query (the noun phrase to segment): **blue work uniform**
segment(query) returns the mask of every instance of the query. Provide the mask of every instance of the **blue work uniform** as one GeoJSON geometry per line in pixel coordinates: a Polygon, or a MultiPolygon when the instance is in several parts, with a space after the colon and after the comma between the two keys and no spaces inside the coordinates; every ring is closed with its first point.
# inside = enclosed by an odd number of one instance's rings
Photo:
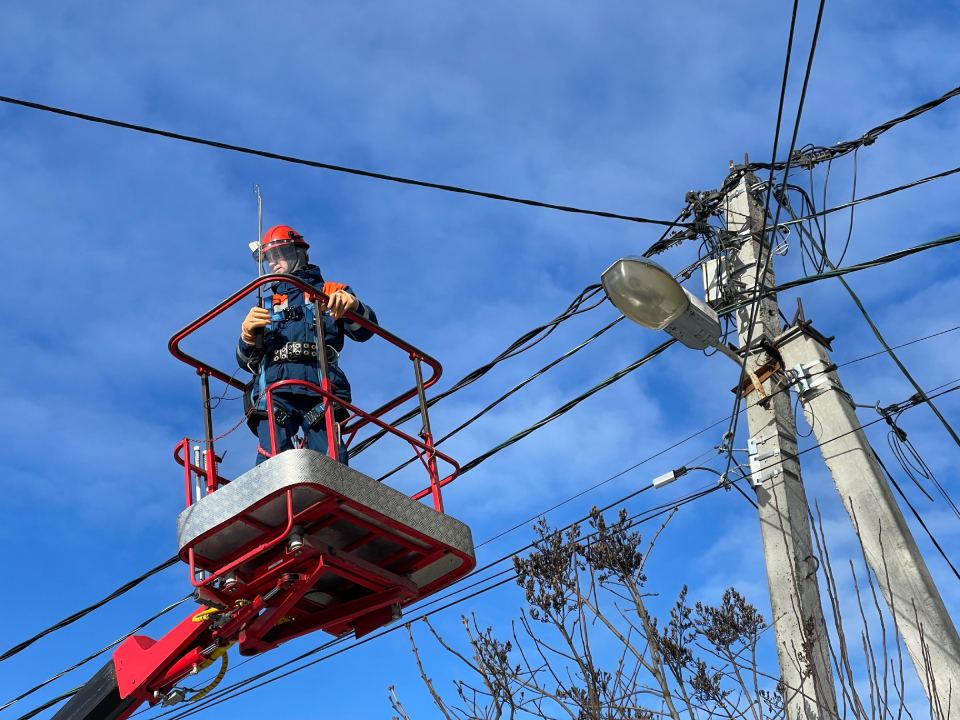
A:
{"type": "MultiPolygon", "coordinates": [[[[280,281],[272,286],[271,311],[274,319],[264,331],[263,351],[240,340],[236,353],[238,364],[260,377],[253,390],[253,400],[264,411],[263,387],[283,380],[302,380],[321,386],[318,355],[309,353],[311,343],[316,344],[317,338],[312,305],[305,306],[303,292],[294,285],[280,281]]],[[[321,396],[303,386],[287,386],[273,393],[277,453],[293,448],[293,438],[302,427],[307,447],[321,453],[327,453],[326,427],[323,419],[310,426],[311,412],[322,415],[323,405],[321,396]]],[[[366,342],[374,333],[360,324],[344,318],[335,320],[328,309],[322,312],[329,375],[336,396],[348,402],[352,401],[350,385],[338,362],[346,336],[357,342],[366,342]]],[[[256,432],[262,449],[271,453],[270,425],[265,412],[252,415],[251,429],[256,432]]],[[[325,282],[318,267],[308,265],[292,274],[321,290],[325,282]]],[[[363,302],[352,312],[373,323],[377,323],[376,313],[363,302]]],[[[346,449],[341,441],[339,452],[341,462],[347,463],[346,449]]],[[[339,422],[349,414],[341,408],[334,408],[339,422]]],[[[267,457],[258,449],[256,464],[263,462],[267,457]]],[[[344,287],[346,293],[354,294],[350,287],[344,287]]]]}

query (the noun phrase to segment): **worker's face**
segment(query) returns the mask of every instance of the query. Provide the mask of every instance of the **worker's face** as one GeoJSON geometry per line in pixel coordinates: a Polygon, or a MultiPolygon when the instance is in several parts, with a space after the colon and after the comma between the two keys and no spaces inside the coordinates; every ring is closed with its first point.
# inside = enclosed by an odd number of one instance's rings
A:
{"type": "Polygon", "coordinates": [[[289,263],[287,259],[282,257],[280,258],[276,258],[272,261],[268,261],[269,266],[272,273],[287,273],[289,270],[289,263]]]}
{"type": "Polygon", "coordinates": [[[269,268],[271,273],[289,273],[296,266],[297,260],[297,253],[294,243],[284,243],[284,244],[271,248],[264,253],[264,258],[269,268]]]}

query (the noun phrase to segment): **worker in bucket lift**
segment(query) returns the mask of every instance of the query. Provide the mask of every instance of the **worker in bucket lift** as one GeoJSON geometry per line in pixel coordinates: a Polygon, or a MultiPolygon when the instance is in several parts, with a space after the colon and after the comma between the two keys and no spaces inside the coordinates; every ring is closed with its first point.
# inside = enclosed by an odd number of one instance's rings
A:
{"type": "MultiPolygon", "coordinates": [[[[312,299],[305,302],[304,293],[291,283],[279,282],[272,286],[273,297],[265,300],[269,308],[253,307],[243,321],[236,355],[239,365],[255,375],[244,395],[249,427],[260,439],[256,461],[258,465],[273,454],[264,388],[282,380],[302,380],[321,386],[318,347],[325,348],[330,379],[336,396],[351,403],[351,387],[338,362],[345,336],[361,343],[373,337],[372,331],[343,317],[348,310],[375,324],[378,320],[372,309],[357,299],[350,287],[339,283],[325,282],[319,267],[309,263],[307,252],[309,246],[293,228],[279,224],[266,232],[261,243],[250,243],[255,259],[265,262],[270,272],[291,274],[323,291],[330,301],[322,306],[323,345],[318,342],[312,299]],[[262,328],[263,334],[262,350],[257,348],[257,333],[262,328]]],[[[320,395],[303,386],[285,386],[272,393],[277,452],[292,449],[299,429],[303,430],[306,447],[327,454],[327,436],[323,401],[320,395]]],[[[339,423],[344,421],[350,413],[335,404],[335,437],[339,438],[339,423]]],[[[339,443],[339,461],[348,464],[346,449],[341,439],[339,443]]]]}

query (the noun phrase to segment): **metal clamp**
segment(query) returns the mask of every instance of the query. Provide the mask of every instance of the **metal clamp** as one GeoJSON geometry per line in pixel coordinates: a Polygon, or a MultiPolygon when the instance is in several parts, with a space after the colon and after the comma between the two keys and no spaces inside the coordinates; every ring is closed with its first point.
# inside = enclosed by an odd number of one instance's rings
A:
{"type": "Polygon", "coordinates": [[[789,371],[797,390],[798,395],[803,399],[819,387],[827,383],[831,382],[830,377],[825,374],[814,380],[810,370],[815,367],[824,364],[819,360],[811,363],[801,364],[794,365],[789,371]]]}

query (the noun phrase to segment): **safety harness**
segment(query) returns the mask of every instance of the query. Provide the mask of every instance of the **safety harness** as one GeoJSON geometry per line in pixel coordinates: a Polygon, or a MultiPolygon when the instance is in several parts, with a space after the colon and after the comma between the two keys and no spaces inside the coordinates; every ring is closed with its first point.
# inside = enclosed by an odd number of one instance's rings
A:
{"type": "MultiPolygon", "coordinates": [[[[266,357],[260,359],[258,372],[245,389],[244,396],[245,411],[248,415],[248,427],[256,434],[256,416],[266,416],[266,357]]],[[[286,321],[305,319],[308,328],[312,326],[319,341],[320,333],[312,302],[302,305],[286,307],[287,295],[274,294],[273,299],[273,306],[281,305],[280,309],[271,312],[271,322],[276,323],[286,321]]],[[[289,342],[273,350],[272,362],[317,362],[319,342],[289,342]]],[[[303,416],[308,428],[313,429],[324,423],[323,401],[303,416]]],[[[322,289],[325,295],[330,296],[336,292],[346,288],[345,283],[325,282],[322,289]]],[[[325,344],[328,365],[338,365],[339,354],[336,349],[325,344]]],[[[274,406],[274,415],[277,423],[283,426],[290,416],[279,406],[274,406]]],[[[337,408],[338,414],[343,409],[337,408]]]]}

